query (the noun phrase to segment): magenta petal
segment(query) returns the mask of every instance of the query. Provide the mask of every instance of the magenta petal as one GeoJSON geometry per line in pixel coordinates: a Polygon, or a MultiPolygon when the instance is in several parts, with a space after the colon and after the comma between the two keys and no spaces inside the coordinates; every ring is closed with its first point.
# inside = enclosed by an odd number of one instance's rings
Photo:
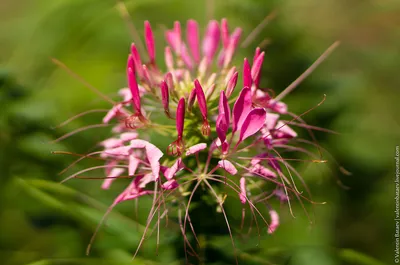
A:
{"type": "Polygon", "coordinates": [[[227,88],[226,91],[227,97],[230,97],[232,94],[236,86],[238,78],[238,72],[235,72],[231,78],[228,82],[227,88]]]}
{"type": "Polygon", "coordinates": [[[167,83],[164,81],[162,81],[160,86],[161,88],[162,103],[165,111],[168,113],[169,113],[169,92],[167,83]]]}
{"type": "Polygon", "coordinates": [[[218,48],[218,46],[220,39],[220,32],[219,25],[217,21],[214,20],[209,22],[203,41],[202,46],[203,55],[207,58],[209,64],[212,61],[215,54],[218,48]]]}
{"type": "Polygon", "coordinates": [[[181,138],[182,138],[183,134],[184,127],[185,109],[185,99],[183,98],[181,98],[178,103],[176,114],[176,127],[178,135],[178,139],[181,138]]]}
{"type": "Polygon", "coordinates": [[[136,70],[140,78],[144,77],[143,76],[142,68],[142,64],[139,53],[137,49],[137,48],[134,43],[132,43],[131,48],[131,52],[133,60],[135,67],[136,70]]]}
{"type": "Polygon", "coordinates": [[[207,144],[205,143],[202,143],[194,145],[187,149],[186,154],[186,156],[188,156],[199,152],[207,148],[207,144]]]}
{"type": "Polygon", "coordinates": [[[190,71],[193,67],[193,63],[191,58],[188,52],[187,48],[185,44],[182,44],[181,47],[181,57],[183,61],[185,64],[189,69],[190,71]]]}
{"type": "Polygon", "coordinates": [[[145,34],[145,41],[148,53],[150,60],[151,64],[155,62],[155,44],[153,31],[152,31],[150,23],[147,21],[144,22],[145,34]]]}
{"type": "Polygon", "coordinates": [[[167,84],[169,91],[170,92],[172,93],[174,89],[174,84],[172,75],[169,71],[165,76],[165,81],[167,84]]]}
{"type": "Polygon", "coordinates": [[[130,154],[131,148],[130,146],[123,146],[114,148],[110,149],[107,149],[103,151],[102,155],[103,157],[114,156],[128,156],[130,154]]]}
{"type": "Polygon", "coordinates": [[[152,170],[152,172],[155,178],[158,179],[159,175],[160,167],[159,159],[163,156],[163,152],[154,145],[146,141],[142,140],[135,139],[130,142],[130,147],[133,148],[145,148],[146,152],[147,159],[149,160],[150,166],[152,170]]]}
{"type": "Polygon", "coordinates": [[[140,161],[139,161],[132,153],[129,157],[128,171],[128,175],[131,176],[135,175],[136,171],[140,161]]]}
{"type": "Polygon", "coordinates": [[[270,234],[274,233],[277,228],[279,225],[279,216],[277,212],[273,210],[270,210],[269,212],[271,220],[271,222],[268,229],[268,233],[270,234]]]}
{"type": "Polygon", "coordinates": [[[228,129],[228,123],[226,122],[226,118],[224,113],[218,115],[216,123],[216,130],[218,137],[222,143],[226,140],[226,136],[228,129]]]}
{"type": "Polygon", "coordinates": [[[175,21],[174,24],[175,41],[176,43],[176,52],[178,56],[181,54],[181,48],[182,44],[181,35],[181,26],[179,21],[175,21]]]}
{"type": "Polygon", "coordinates": [[[277,177],[276,173],[265,167],[260,165],[261,164],[257,164],[251,168],[251,172],[257,175],[258,176],[268,178],[275,178],[277,177]]]}
{"type": "Polygon", "coordinates": [[[256,85],[257,86],[258,86],[261,68],[264,60],[264,56],[265,54],[263,51],[257,58],[254,62],[251,71],[251,76],[254,81],[256,85]]]}
{"type": "Polygon", "coordinates": [[[251,88],[252,84],[251,69],[250,65],[247,59],[247,58],[244,59],[243,70],[243,86],[251,88]]]}
{"type": "Polygon", "coordinates": [[[113,106],[108,112],[103,119],[103,123],[107,123],[112,119],[118,115],[121,111],[123,106],[121,105],[123,104],[118,104],[114,106],[113,106]]]}
{"type": "Polygon", "coordinates": [[[222,168],[230,174],[232,175],[236,175],[237,174],[237,170],[233,164],[230,161],[226,160],[221,160],[218,162],[218,166],[221,168],[222,168]]]}
{"type": "Polygon", "coordinates": [[[110,172],[107,177],[103,182],[102,186],[100,187],[103,189],[109,189],[110,186],[113,181],[125,171],[125,169],[121,168],[113,168],[110,172]]]}
{"type": "Polygon", "coordinates": [[[233,120],[232,125],[233,129],[232,132],[234,132],[238,130],[238,128],[241,128],[244,121],[251,109],[252,105],[252,99],[251,92],[249,87],[244,87],[241,92],[234,105],[233,109],[232,118],[233,120]]]}
{"type": "Polygon", "coordinates": [[[250,136],[258,132],[263,126],[265,122],[266,116],[266,111],[262,108],[257,108],[250,111],[245,120],[243,123],[243,125],[240,129],[240,133],[239,142],[237,143],[241,142],[250,136]]]}
{"type": "Polygon", "coordinates": [[[190,95],[189,93],[188,104],[188,109],[190,112],[194,104],[196,97],[196,88],[193,88],[191,91],[190,95]]]}
{"type": "Polygon", "coordinates": [[[219,114],[223,114],[222,113],[226,116],[225,117],[226,122],[229,126],[230,122],[230,118],[231,112],[230,114],[230,109],[227,98],[224,91],[221,91],[220,96],[218,110],[219,108],[219,114]]]}
{"type": "Polygon", "coordinates": [[[202,87],[197,79],[194,82],[195,87],[196,91],[197,101],[198,99],[199,106],[203,119],[207,119],[207,106],[204,92],[202,87]]]}
{"type": "Polygon", "coordinates": [[[239,197],[242,204],[245,204],[247,200],[246,197],[246,187],[245,178],[243,177],[241,177],[240,182],[240,192],[239,197]]]}
{"type": "Polygon", "coordinates": [[[128,85],[132,94],[133,106],[134,109],[136,113],[140,113],[141,111],[141,105],[140,98],[139,89],[135,74],[135,71],[130,62],[131,61],[133,60],[131,56],[129,56],[128,61],[127,73],[128,81],[128,85]]]}
{"type": "Polygon", "coordinates": [[[198,63],[200,60],[199,45],[199,34],[198,25],[196,21],[192,20],[188,20],[187,25],[187,42],[189,46],[190,51],[196,63],[198,63]]]}
{"type": "Polygon", "coordinates": [[[260,54],[261,52],[261,50],[258,46],[255,51],[255,53],[253,59],[253,64],[254,64],[257,58],[260,54]]]}

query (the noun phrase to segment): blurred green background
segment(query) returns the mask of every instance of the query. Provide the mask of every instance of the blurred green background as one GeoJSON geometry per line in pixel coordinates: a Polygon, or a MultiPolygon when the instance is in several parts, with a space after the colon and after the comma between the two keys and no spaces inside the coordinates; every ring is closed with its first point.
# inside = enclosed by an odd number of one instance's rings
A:
{"type": "MultiPolygon", "coordinates": [[[[328,97],[323,105],[304,117],[308,123],[340,132],[340,136],[317,132],[318,141],[353,175],[343,175],[328,156],[329,165],[296,164],[311,189],[315,201],[327,201],[325,205],[315,207],[315,222],[311,227],[298,203],[294,203],[295,219],[290,215],[286,206],[276,205],[281,217],[281,225],[274,235],[268,236],[263,227],[259,245],[256,234],[241,238],[240,231],[234,230],[240,264],[392,264],[394,260],[394,162],[395,146],[400,144],[399,86],[400,52],[400,2],[393,0],[346,1],[342,0],[267,1],[255,0],[196,1],[174,0],[125,0],[133,22],[142,34],[143,20],[150,20],[156,33],[159,58],[164,44],[162,29],[166,25],[170,28],[174,20],[185,21],[190,18],[196,19],[204,26],[210,13],[215,19],[228,18],[231,27],[243,26],[245,36],[273,10],[278,14],[249,47],[241,51],[241,55],[252,57],[254,48],[264,39],[268,40],[262,83],[278,92],[286,87],[298,76],[335,40],[341,40],[341,46],[285,100],[293,112],[300,113],[316,105],[325,93],[328,97]],[[338,178],[350,189],[346,189],[337,184],[338,178]]],[[[138,221],[134,216],[134,202],[127,202],[117,207],[97,237],[90,256],[85,256],[85,249],[96,226],[107,207],[122,187],[117,185],[109,191],[100,191],[100,181],[74,180],[62,185],[56,183],[63,178],[56,174],[73,161],[73,157],[51,154],[55,149],[84,153],[109,134],[107,128],[89,130],[56,144],[49,143],[59,136],[80,127],[99,122],[103,114],[89,115],[56,130],[54,126],[77,113],[90,109],[108,107],[98,97],[53,64],[49,58],[58,58],[106,94],[114,96],[119,88],[125,86],[124,67],[132,38],[113,0],[17,0],[1,0],[0,8],[0,264],[8,265],[91,264],[184,264],[182,235],[173,219],[169,228],[162,229],[161,246],[156,256],[156,236],[147,239],[137,258],[132,263],[131,258],[139,240],[151,201],[140,200],[138,221]]],[[[233,250],[225,228],[202,229],[202,224],[213,222],[205,213],[197,213],[196,221],[204,247],[200,252],[204,259],[203,264],[234,264],[233,250]]],[[[240,224],[240,205],[235,202],[226,204],[233,227],[240,224]]],[[[86,160],[74,169],[79,170],[92,163],[86,160]]]]}

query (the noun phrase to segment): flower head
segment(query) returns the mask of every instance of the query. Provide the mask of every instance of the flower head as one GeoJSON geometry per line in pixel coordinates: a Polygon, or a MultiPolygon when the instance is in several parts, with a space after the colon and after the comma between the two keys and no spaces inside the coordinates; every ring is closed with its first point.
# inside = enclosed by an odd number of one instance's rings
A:
{"type": "MultiPolygon", "coordinates": [[[[130,180],[128,185],[116,198],[112,207],[119,203],[152,194],[154,199],[150,216],[154,216],[155,206],[160,200],[166,200],[164,193],[168,191],[168,198],[173,198],[174,194],[181,199],[189,197],[186,206],[185,229],[192,197],[200,183],[204,183],[225,214],[222,201],[213,186],[222,184],[231,189],[244,207],[254,208],[256,203],[262,201],[269,209],[270,222],[266,222],[268,233],[274,233],[279,225],[279,216],[272,206],[273,199],[283,203],[290,201],[291,194],[298,198],[305,198],[291,179],[294,168],[280,155],[281,151],[299,151],[305,153],[309,152],[302,147],[296,147],[298,134],[291,126],[301,125],[308,128],[302,120],[283,118],[289,114],[287,105],[275,99],[267,90],[261,88],[262,66],[265,54],[260,48],[256,49],[252,65],[247,58],[244,59],[241,72],[232,63],[234,54],[238,46],[242,30],[238,27],[230,34],[227,20],[223,19],[220,24],[216,20],[210,21],[201,40],[198,22],[191,20],[186,23],[186,32],[177,21],[165,34],[167,45],[164,50],[165,66],[157,64],[155,46],[156,40],[149,21],[144,22],[144,37],[149,60],[147,62],[140,56],[146,51],[139,51],[136,45],[132,44],[126,67],[127,81],[128,87],[120,91],[123,101],[116,103],[104,117],[103,123],[107,124],[115,121],[112,136],[99,144],[105,149],[89,155],[100,155],[107,165],[90,168],[83,172],[105,167],[106,178],[101,187],[107,190],[119,178],[126,174],[130,180]],[[152,143],[152,137],[163,137],[165,144],[156,145],[152,143]],[[276,196],[272,197],[258,189],[262,185],[276,196]],[[239,75],[243,81],[243,85],[238,85],[239,75]],[[251,182],[257,181],[257,185],[246,185],[251,182]],[[197,181],[196,186],[191,185],[191,181],[197,181]],[[182,31],[186,33],[186,38],[182,35],[182,31]]],[[[79,172],[71,176],[78,176],[79,172]]]]}

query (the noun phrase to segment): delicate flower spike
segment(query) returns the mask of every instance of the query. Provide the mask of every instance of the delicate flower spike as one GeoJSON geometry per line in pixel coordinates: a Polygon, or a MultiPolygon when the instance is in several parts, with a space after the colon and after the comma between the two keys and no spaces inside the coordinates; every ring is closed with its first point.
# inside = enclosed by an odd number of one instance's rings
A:
{"type": "Polygon", "coordinates": [[[251,68],[249,63],[247,59],[247,58],[244,59],[243,70],[243,86],[251,88],[252,86],[251,68]]]}
{"type": "Polygon", "coordinates": [[[130,147],[133,149],[140,148],[145,148],[147,158],[149,161],[153,176],[157,180],[159,176],[160,167],[160,163],[159,161],[160,159],[163,155],[162,151],[159,149],[154,145],[146,141],[137,139],[136,140],[132,140],[130,143],[130,147]]]}
{"type": "Polygon", "coordinates": [[[250,136],[255,134],[256,133],[264,126],[266,117],[266,111],[262,108],[256,108],[252,110],[251,110],[247,116],[243,123],[243,125],[240,129],[240,135],[239,139],[238,144],[250,136]]]}
{"type": "Polygon", "coordinates": [[[202,143],[194,145],[187,149],[186,153],[186,157],[187,156],[198,153],[199,152],[207,148],[207,144],[205,143],[202,143]]]}
{"type": "Polygon", "coordinates": [[[217,21],[214,20],[209,23],[203,40],[202,47],[203,55],[207,58],[208,62],[208,64],[212,62],[214,56],[217,50],[220,39],[220,30],[219,25],[217,21]]]}
{"type": "Polygon", "coordinates": [[[131,45],[131,52],[133,60],[137,73],[140,78],[143,78],[142,63],[139,53],[135,44],[133,42],[131,45]]]}
{"type": "Polygon", "coordinates": [[[120,168],[113,168],[110,172],[107,177],[103,182],[102,186],[100,187],[103,189],[109,189],[109,188],[114,180],[122,174],[125,170],[126,169],[120,168]]]}
{"type": "Polygon", "coordinates": [[[247,200],[246,191],[246,184],[245,179],[246,178],[242,177],[240,179],[240,192],[239,197],[242,204],[245,204],[247,200]]]}
{"type": "Polygon", "coordinates": [[[182,153],[184,149],[183,134],[184,127],[185,109],[185,99],[181,98],[178,103],[176,114],[176,128],[178,135],[177,140],[170,144],[167,149],[167,153],[170,155],[176,156],[180,156],[182,153]]]}
{"type": "Polygon", "coordinates": [[[274,210],[270,210],[269,212],[271,220],[271,222],[268,228],[268,233],[270,234],[274,233],[279,225],[279,217],[278,213],[274,210]]]}
{"type": "Polygon", "coordinates": [[[200,62],[199,43],[199,34],[198,25],[196,21],[192,20],[188,20],[187,25],[187,42],[189,46],[189,48],[195,62],[198,63],[200,62]]]}
{"type": "Polygon", "coordinates": [[[236,86],[238,78],[238,72],[235,72],[229,81],[226,89],[226,96],[229,97],[231,96],[236,86]]]}
{"type": "Polygon", "coordinates": [[[161,88],[162,103],[164,108],[164,111],[167,116],[170,117],[169,106],[169,92],[167,83],[164,81],[162,81],[160,86],[161,88]]]}
{"type": "Polygon", "coordinates": [[[218,166],[223,169],[231,175],[236,175],[237,173],[237,169],[235,167],[230,161],[226,160],[221,160],[218,162],[218,166]]]}
{"type": "Polygon", "coordinates": [[[208,117],[208,113],[205,95],[203,89],[200,84],[198,80],[196,79],[194,82],[195,86],[197,99],[199,104],[200,111],[202,115],[203,121],[202,130],[202,134],[206,136],[208,136],[210,133],[210,124],[209,126],[207,115],[208,117]]]}
{"type": "Polygon", "coordinates": [[[150,63],[155,63],[155,44],[153,31],[152,31],[150,23],[147,21],[144,22],[145,34],[145,41],[148,53],[150,59],[150,63]]]}
{"type": "Polygon", "coordinates": [[[233,121],[232,126],[232,132],[234,133],[239,128],[241,128],[244,121],[248,114],[251,110],[252,104],[252,99],[251,92],[249,87],[244,87],[241,92],[234,105],[233,110],[232,117],[233,121]]]}

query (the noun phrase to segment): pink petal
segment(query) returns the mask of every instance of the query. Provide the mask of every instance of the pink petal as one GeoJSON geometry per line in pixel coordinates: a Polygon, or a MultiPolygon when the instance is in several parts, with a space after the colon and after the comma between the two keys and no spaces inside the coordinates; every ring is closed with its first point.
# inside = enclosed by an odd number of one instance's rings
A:
{"type": "Polygon", "coordinates": [[[166,179],[169,180],[171,180],[176,174],[178,172],[184,168],[185,167],[184,163],[183,163],[181,158],[178,158],[171,168],[168,168],[166,169],[164,174],[166,179]]]}
{"type": "Polygon", "coordinates": [[[244,59],[243,70],[243,86],[251,88],[252,84],[251,69],[250,65],[247,59],[247,58],[244,59]]]}
{"type": "Polygon", "coordinates": [[[142,66],[143,76],[145,78],[143,78],[146,83],[151,87],[153,86],[153,82],[151,76],[147,67],[144,63],[142,66]]]}
{"type": "Polygon", "coordinates": [[[165,51],[164,53],[166,65],[168,69],[173,69],[174,65],[174,62],[172,53],[170,47],[166,46],[168,47],[165,47],[165,51]]]}
{"type": "Polygon", "coordinates": [[[103,123],[107,123],[112,119],[120,114],[123,107],[122,104],[118,104],[114,106],[108,111],[108,112],[103,119],[103,123]]]}
{"type": "Polygon", "coordinates": [[[274,129],[276,125],[279,118],[279,115],[277,114],[272,113],[268,113],[266,114],[265,127],[269,130],[270,130],[274,129]]]}
{"type": "Polygon", "coordinates": [[[226,120],[225,114],[223,113],[218,115],[216,123],[216,130],[218,137],[222,144],[226,139],[226,135],[228,130],[228,124],[226,120]]]}
{"type": "Polygon", "coordinates": [[[220,96],[218,109],[219,111],[219,115],[221,115],[223,114],[225,118],[225,121],[228,127],[229,127],[230,121],[230,114],[231,116],[229,104],[226,96],[224,91],[221,91],[220,96]]]}
{"type": "Polygon", "coordinates": [[[169,180],[166,182],[162,184],[162,188],[166,190],[172,190],[178,187],[179,186],[178,182],[174,179],[170,179],[172,180],[169,180]]]}
{"type": "Polygon", "coordinates": [[[227,97],[230,97],[232,94],[236,86],[238,78],[238,72],[235,72],[231,78],[228,82],[226,90],[227,92],[227,97]]]}
{"type": "Polygon", "coordinates": [[[270,234],[274,233],[277,228],[279,225],[279,216],[276,211],[272,210],[269,211],[271,222],[268,229],[268,233],[270,234]]]}
{"type": "Polygon", "coordinates": [[[133,60],[131,56],[129,56],[128,61],[127,73],[128,81],[128,85],[132,94],[133,106],[136,113],[140,113],[141,109],[141,105],[139,91],[138,83],[137,82],[134,68],[130,65],[129,61],[133,60]]]}
{"type": "Polygon", "coordinates": [[[221,168],[222,168],[230,174],[232,175],[236,175],[237,174],[237,170],[233,164],[230,161],[226,160],[221,160],[218,162],[218,166],[221,168]]]}
{"type": "Polygon", "coordinates": [[[175,41],[176,43],[176,52],[178,56],[181,54],[181,48],[182,44],[181,37],[181,26],[179,21],[175,21],[174,24],[175,41]]]}
{"type": "Polygon", "coordinates": [[[185,44],[182,44],[181,47],[181,57],[183,61],[185,64],[189,69],[190,71],[193,67],[193,63],[189,54],[187,50],[187,48],[185,44]]]}
{"type": "Polygon", "coordinates": [[[240,39],[242,30],[240,28],[236,28],[234,32],[232,34],[229,40],[229,43],[226,49],[225,54],[223,65],[225,67],[227,67],[231,61],[240,39]]]}
{"type": "Polygon", "coordinates": [[[241,142],[250,136],[258,132],[263,126],[265,122],[266,115],[266,111],[262,108],[256,108],[249,112],[249,113],[243,123],[243,125],[240,130],[240,133],[239,142],[241,142]]]}
{"type": "Polygon", "coordinates": [[[139,183],[138,188],[142,189],[145,188],[146,185],[151,182],[155,182],[157,179],[154,175],[149,173],[150,174],[146,174],[143,176],[144,177],[140,179],[139,183]]]}
{"type": "Polygon", "coordinates": [[[182,138],[183,134],[184,127],[185,109],[185,100],[183,97],[179,100],[176,113],[176,127],[178,134],[178,138],[182,138]]]}
{"type": "Polygon", "coordinates": [[[233,122],[232,126],[233,128],[232,132],[234,132],[239,128],[241,128],[244,121],[251,109],[252,105],[252,99],[251,92],[249,87],[244,87],[241,92],[235,103],[233,108],[233,112],[232,116],[233,122]]]}
{"type": "Polygon", "coordinates": [[[123,141],[121,139],[115,138],[111,138],[107,139],[101,142],[100,145],[101,145],[106,149],[110,149],[121,146],[123,145],[123,141]]]}
{"type": "Polygon", "coordinates": [[[107,177],[103,182],[102,186],[100,187],[103,189],[109,189],[109,188],[113,181],[125,171],[125,169],[121,168],[113,168],[110,173],[107,177]]]}
{"type": "Polygon", "coordinates": [[[275,127],[275,132],[276,138],[292,138],[297,137],[297,133],[287,125],[283,122],[282,121],[278,121],[277,125],[275,127]]]}
{"type": "Polygon", "coordinates": [[[267,168],[260,165],[261,164],[256,164],[251,170],[251,172],[259,176],[261,176],[267,178],[275,178],[277,177],[276,173],[267,168]]]}
{"type": "Polygon", "coordinates": [[[194,82],[194,83],[196,90],[196,94],[199,105],[199,106],[203,119],[207,119],[207,106],[205,96],[203,89],[200,84],[198,80],[196,79],[194,82]]]}
{"type": "Polygon", "coordinates": [[[165,76],[165,80],[167,84],[169,90],[172,94],[172,92],[174,89],[174,84],[172,75],[169,71],[165,76]]]}
{"type": "Polygon", "coordinates": [[[208,62],[208,63],[212,62],[214,56],[217,50],[220,39],[220,32],[219,25],[217,21],[213,20],[212,22],[211,20],[207,27],[206,33],[203,40],[202,47],[203,55],[207,58],[208,62]]]}
{"type": "Polygon", "coordinates": [[[196,21],[192,20],[188,20],[187,25],[187,42],[189,46],[189,48],[195,62],[198,63],[199,63],[200,59],[199,46],[199,34],[198,25],[196,21]]]}
{"type": "Polygon", "coordinates": [[[116,156],[128,156],[130,154],[131,148],[130,146],[123,146],[114,148],[111,149],[107,149],[103,151],[102,155],[103,157],[116,156]]]}
{"type": "Polygon", "coordinates": [[[189,93],[188,104],[188,109],[190,112],[194,104],[196,97],[196,88],[193,88],[191,91],[190,95],[189,93]]]}
{"type": "Polygon", "coordinates": [[[267,107],[276,112],[282,114],[286,114],[287,112],[287,105],[285,103],[281,102],[275,102],[274,100],[270,100],[268,105],[267,107]]]}
{"type": "Polygon", "coordinates": [[[194,145],[187,149],[186,154],[186,156],[188,156],[199,152],[207,148],[207,144],[205,143],[202,143],[194,145]]]}
{"type": "Polygon", "coordinates": [[[140,78],[144,77],[143,76],[142,67],[142,62],[140,58],[140,56],[138,52],[137,48],[133,42],[131,46],[131,51],[132,57],[135,67],[136,70],[140,78]]]}
{"type": "Polygon", "coordinates": [[[258,88],[259,83],[260,75],[261,68],[264,60],[264,56],[265,54],[263,51],[257,58],[254,62],[251,71],[251,73],[252,81],[253,79],[255,84],[258,88]]]}
{"type": "Polygon", "coordinates": [[[258,46],[255,51],[255,53],[253,59],[253,64],[254,64],[257,58],[260,54],[261,52],[261,50],[258,46]]]}
{"type": "Polygon", "coordinates": [[[150,60],[151,64],[155,62],[155,44],[153,31],[152,31],[150,23],[147,21],[144,22],[145,34],[145,41],[148,53],[150,60]]]}
{"type": "Polygon", "coordinates": [[[129,157],[128,171],[128,175],[131,176],[135,175],[137,169],[140,162],[140,160],[138,160],[132,153],[129,157]]]}
{"type": "Polygon", "coordinates": [[[125,142],[126,141],[130,141],[137,138],[138,137],[138,133],[134,132],[124,132],[126,133],[121,133],[120,135],[120,139],[125,142]]]}
{"type": "Polygon", "coordinates": [[[165,111],[169,113],[169,95],[168,86],[166,82],[164,81],[162,81],[160,86],[161,88],[162,103],[165,111]]]}
{"type": "Polygon", "coordinates": [[[228,47],[229,43],[229,30],[227,21],[224,17],[221,21],[221,29],[222,43],[224,48],[226,49],[228,47]]]}
{"type": "Polygon", "coordinates": [[[146,141],[135,139],[137,140],[132,140],[130,143],[130,147],[133,148],[145,148],[146,152],[147,159],[149,160],[150,166],[152,170],[152,172],[155,178],[158,179],[159,175],[160,167],[159,159],[163,156],[163,152],[154,145],[146,141]]]}
{"type": "Polygon", "coordinates": [[[245,178],[243,177],[241,177],[240,182],[240,192],[239,197],[242,204],[245,204],[247,200],[246,193],[247,193],[246,191],[246,187],[245,178]]]}
{"type": "Polygon", "coordinates": [[[119,95],[124,98],[123,99],[124,102],[128,102],[132,100],[132,95],[129,88],[123,88],[118,91],[118,95],[119,95]]]}

